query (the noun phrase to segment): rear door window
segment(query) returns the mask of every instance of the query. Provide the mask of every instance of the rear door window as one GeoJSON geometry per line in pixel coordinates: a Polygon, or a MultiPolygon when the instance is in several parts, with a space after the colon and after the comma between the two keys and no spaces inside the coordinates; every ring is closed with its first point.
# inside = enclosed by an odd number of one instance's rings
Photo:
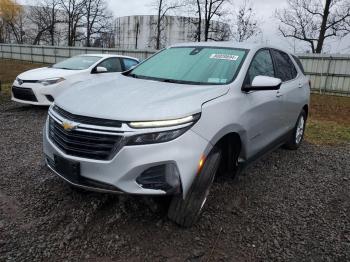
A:
{"type": "Polygon", "coordinates": [[[284,82],[294,79],[297,75],[297,71],[293,63],[288,54],[278,50],[272,50],[272,55],[273,55],[276,68],[276,77],[281,79],[283,83],[284,82]]]}
{"type": "Polygon", "coordinates": [[[267,48],[262,50],[258,51],[252,61],[247,74],[245,81],[245,85],[251,85],[253,81],[256,76],[265,76],[274,77],[275,75],[274,69],[273,62],[270,52],[267,48]]]}

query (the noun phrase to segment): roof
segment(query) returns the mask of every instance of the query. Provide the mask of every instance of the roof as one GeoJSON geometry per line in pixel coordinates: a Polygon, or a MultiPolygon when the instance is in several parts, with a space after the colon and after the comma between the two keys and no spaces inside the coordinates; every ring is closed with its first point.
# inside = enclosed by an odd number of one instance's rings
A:
{"type": "Polygon", "coordinates": [[[281,50],[287,53],[291,53],[283,48],[275,46],[264,44],[244,43],[240,42],[228,41],[219,41],[215,42],[211,41],[212,42],[192,42],[175,44],[170,46],[171,47],[177,47],[184,46],[184,47],[188,46],[193,47],[193,46],[216,47],[235,48],[251,50],[253,51],[258,50],[264,48],[272,48],[276,49],[281,50]]]}
{"type": "Polygon", "coordinates": [[[79,56],[98,56],[104,58],[115,57],[128,58],[136,60],[140,60],[138,58],[127,56],[112,54],[108,54],[96,53],[94,54],[82,54],[79,56]]]}

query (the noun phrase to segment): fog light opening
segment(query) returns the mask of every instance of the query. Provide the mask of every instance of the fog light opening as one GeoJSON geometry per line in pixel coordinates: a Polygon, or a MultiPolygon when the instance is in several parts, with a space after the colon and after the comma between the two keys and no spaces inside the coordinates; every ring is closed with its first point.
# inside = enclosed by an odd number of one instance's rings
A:
{"type": "Polygon", "coordinates": [[[49,95],[45,95],[47,99],[51,102],[54,102],[54,100],[53,96],[49,95]]]}
{"type": "Polygon", "coordinates": [[[165,164],[151,167],[144,171],[141,175],[136,178],[136,182],[143,188],[157,190],[161,190],[169,194],[177,194],[181,192],[181,188],[180,175],[177,168],[174,164],[165,164]]]}

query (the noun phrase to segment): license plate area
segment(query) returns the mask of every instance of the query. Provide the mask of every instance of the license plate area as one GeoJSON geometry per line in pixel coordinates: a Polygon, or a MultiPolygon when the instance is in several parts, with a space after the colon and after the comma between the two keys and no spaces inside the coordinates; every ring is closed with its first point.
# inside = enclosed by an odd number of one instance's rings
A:
{"type": "Polygon", "coordinates": [[[73,182],[77,182],[79,180],[80,176],[80,163],[75,161],[68,160],[59,156],[55,155],[54,156],[55,166],[55,170],[61,175],[70,180],[73,182]]]}

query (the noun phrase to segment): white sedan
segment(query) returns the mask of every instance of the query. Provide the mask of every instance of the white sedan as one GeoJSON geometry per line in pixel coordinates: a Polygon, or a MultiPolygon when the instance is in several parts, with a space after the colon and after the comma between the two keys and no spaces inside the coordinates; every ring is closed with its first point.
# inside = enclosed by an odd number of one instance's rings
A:
{"type": "Polygon", "coordinates": [[[106,73],[113,73],[126,71],[138,64],[139,62],[138,58],[106,54],[88,54],[73,57],[48,67],[40,68],[27,71],[19,75],[14,82],[12,88],[12,100],[21,103],[36,105],[50,105],[55,99],[61,93],[79,82],[91,80],[97,77],[101,77],[106,73]]]}

